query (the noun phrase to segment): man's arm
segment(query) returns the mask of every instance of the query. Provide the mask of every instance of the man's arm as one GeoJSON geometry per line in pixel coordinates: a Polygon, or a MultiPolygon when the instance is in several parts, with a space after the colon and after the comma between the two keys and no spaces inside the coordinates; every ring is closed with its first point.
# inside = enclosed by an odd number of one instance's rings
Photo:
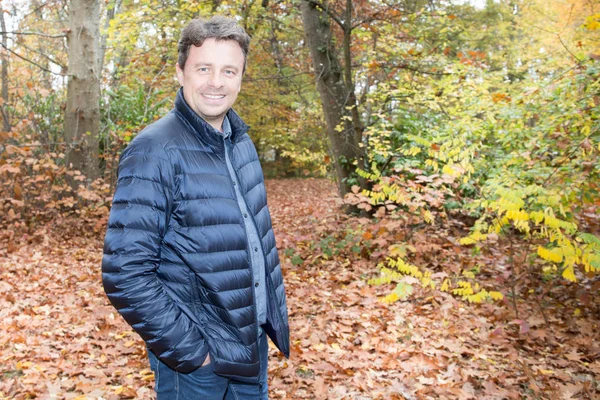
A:
{"type": "Polygon", "coordinates": [[[140,138],[123,152],[119,165],[117,184],[105,239],[102,272],[104,289],[112,304],[162,361],[174,369],[183,372],[190,372],[201,366],[208,352],[208,347],[200,331],[200,327],[184,311],[185,306],[175,303],[157,277],[162,239],[166,231],[173,200],[172,186],[174,182],[173,167],[163,147],[147,139],[140,138]]]}

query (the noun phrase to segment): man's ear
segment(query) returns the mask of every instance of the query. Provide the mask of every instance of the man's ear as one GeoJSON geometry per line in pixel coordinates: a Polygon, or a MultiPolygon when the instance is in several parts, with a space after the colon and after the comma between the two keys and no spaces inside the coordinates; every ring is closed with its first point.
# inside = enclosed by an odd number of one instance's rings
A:
{"type": "Polygon", "coordinates": [[[184,79],[184,73],[182,69],[180,67],[178,62],[176,65],[176,72],[177,78],[181,87],[185,86],[183,85],[184,79]]]}

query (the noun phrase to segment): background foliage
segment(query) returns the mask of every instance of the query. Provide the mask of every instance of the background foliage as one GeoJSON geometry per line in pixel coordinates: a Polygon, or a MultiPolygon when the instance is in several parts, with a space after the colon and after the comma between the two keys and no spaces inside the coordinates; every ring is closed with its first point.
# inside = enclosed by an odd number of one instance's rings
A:
{"type": "MultiPolygon", "coordinates": [[[[88,223],[99,233],[106,221],[120,152],[140,130],[170,110],[178,84],[175,78],[176,45],[180,30],[192,18],[217,13],[235,17],[253,37],[249,64],[236,108],[248,123],[268,177],[324,177],[333,180],[336,161],[352,164],[351,192],[338,202],[328,202],[329,220],[305,222],[319,227],[283,241],[283,254],[291,267],[306,269],[367,264],[360,278],[378,287],[386,304],[423,298],[472,303],[472,307],[505,307],[501,319],[527,332],[527,317],[539,312],[546,326],[555,318],[595,318],[599,315],[600,207],[600,3],[580,0],[392,1],[233,0],[193,2],[170,0],[111,0],[102,3],[101,42],[103,47],[100,146],[99,180],[91,181],[65,162],[65,154],[72,144],[64,140],[64,114],[66,95],[68,1],[11,0],[1,2],[4,24],[1,57],[3,67],[1,108],[3,122],[10,128],[0,132],[0,238],[8,249],[46,224],[88,223]],[[315,82],[318,78],[311,61],[299,6],[307,2],[322,10],[336,46],[350,41],[349,67],[362,129],[361,156],[355,160],[336,160],[325,132],[327,123],[315,82]],[[351,22],[351,32],[341,29],[351,22]]],[[[282,208],[293,209],[295,205],[282,199],[282,208]]],[[[302,192],[305,197],[321,195],[302,192]]]]}

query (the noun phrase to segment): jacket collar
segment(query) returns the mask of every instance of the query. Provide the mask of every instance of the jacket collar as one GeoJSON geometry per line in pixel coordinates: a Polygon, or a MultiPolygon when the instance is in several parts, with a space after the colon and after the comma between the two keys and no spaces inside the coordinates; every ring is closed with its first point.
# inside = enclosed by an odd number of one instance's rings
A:
{"type": "MultiPolygon", "coordinates": [[[[219,148],[223,148],[223,138],[215,130],[215,129],[202,118],[189,106],[184,98],[182,88],[179,88],[175,101],[175,108],[190,124],[194,129],[195,133],[199,136],[202,142],[206,143],[213,147],[219,148]]],[[[248,131],[249,128],[233,109],[229,109],[226,115],[229,120],[231,128],[231,139],[233,143],[244,134],[248,131]]]]}

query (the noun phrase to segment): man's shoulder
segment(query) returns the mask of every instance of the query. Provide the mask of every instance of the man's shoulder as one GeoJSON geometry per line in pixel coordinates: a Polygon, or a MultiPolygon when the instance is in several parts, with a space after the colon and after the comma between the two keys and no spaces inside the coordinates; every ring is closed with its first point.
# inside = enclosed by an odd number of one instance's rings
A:
{"type": "Polygon", "coordinates": [[[161,118],[145,127],[130,143],[127,147],[126,152],[131,153],[143,152],[147,154],[165,154],[171,145],[176,141],[179,136],[183,134],[186,128],[185,126],[173,111],[172,111],[161,118]]]}
{"type": "Polygon", "coordinates": [[[185,126],[173,111],[170,111],[169,113],[145,127],[136,137],[133,141],[152,141],[158,144],[167,145],[174,140],[185,130],[185,126]]]}

